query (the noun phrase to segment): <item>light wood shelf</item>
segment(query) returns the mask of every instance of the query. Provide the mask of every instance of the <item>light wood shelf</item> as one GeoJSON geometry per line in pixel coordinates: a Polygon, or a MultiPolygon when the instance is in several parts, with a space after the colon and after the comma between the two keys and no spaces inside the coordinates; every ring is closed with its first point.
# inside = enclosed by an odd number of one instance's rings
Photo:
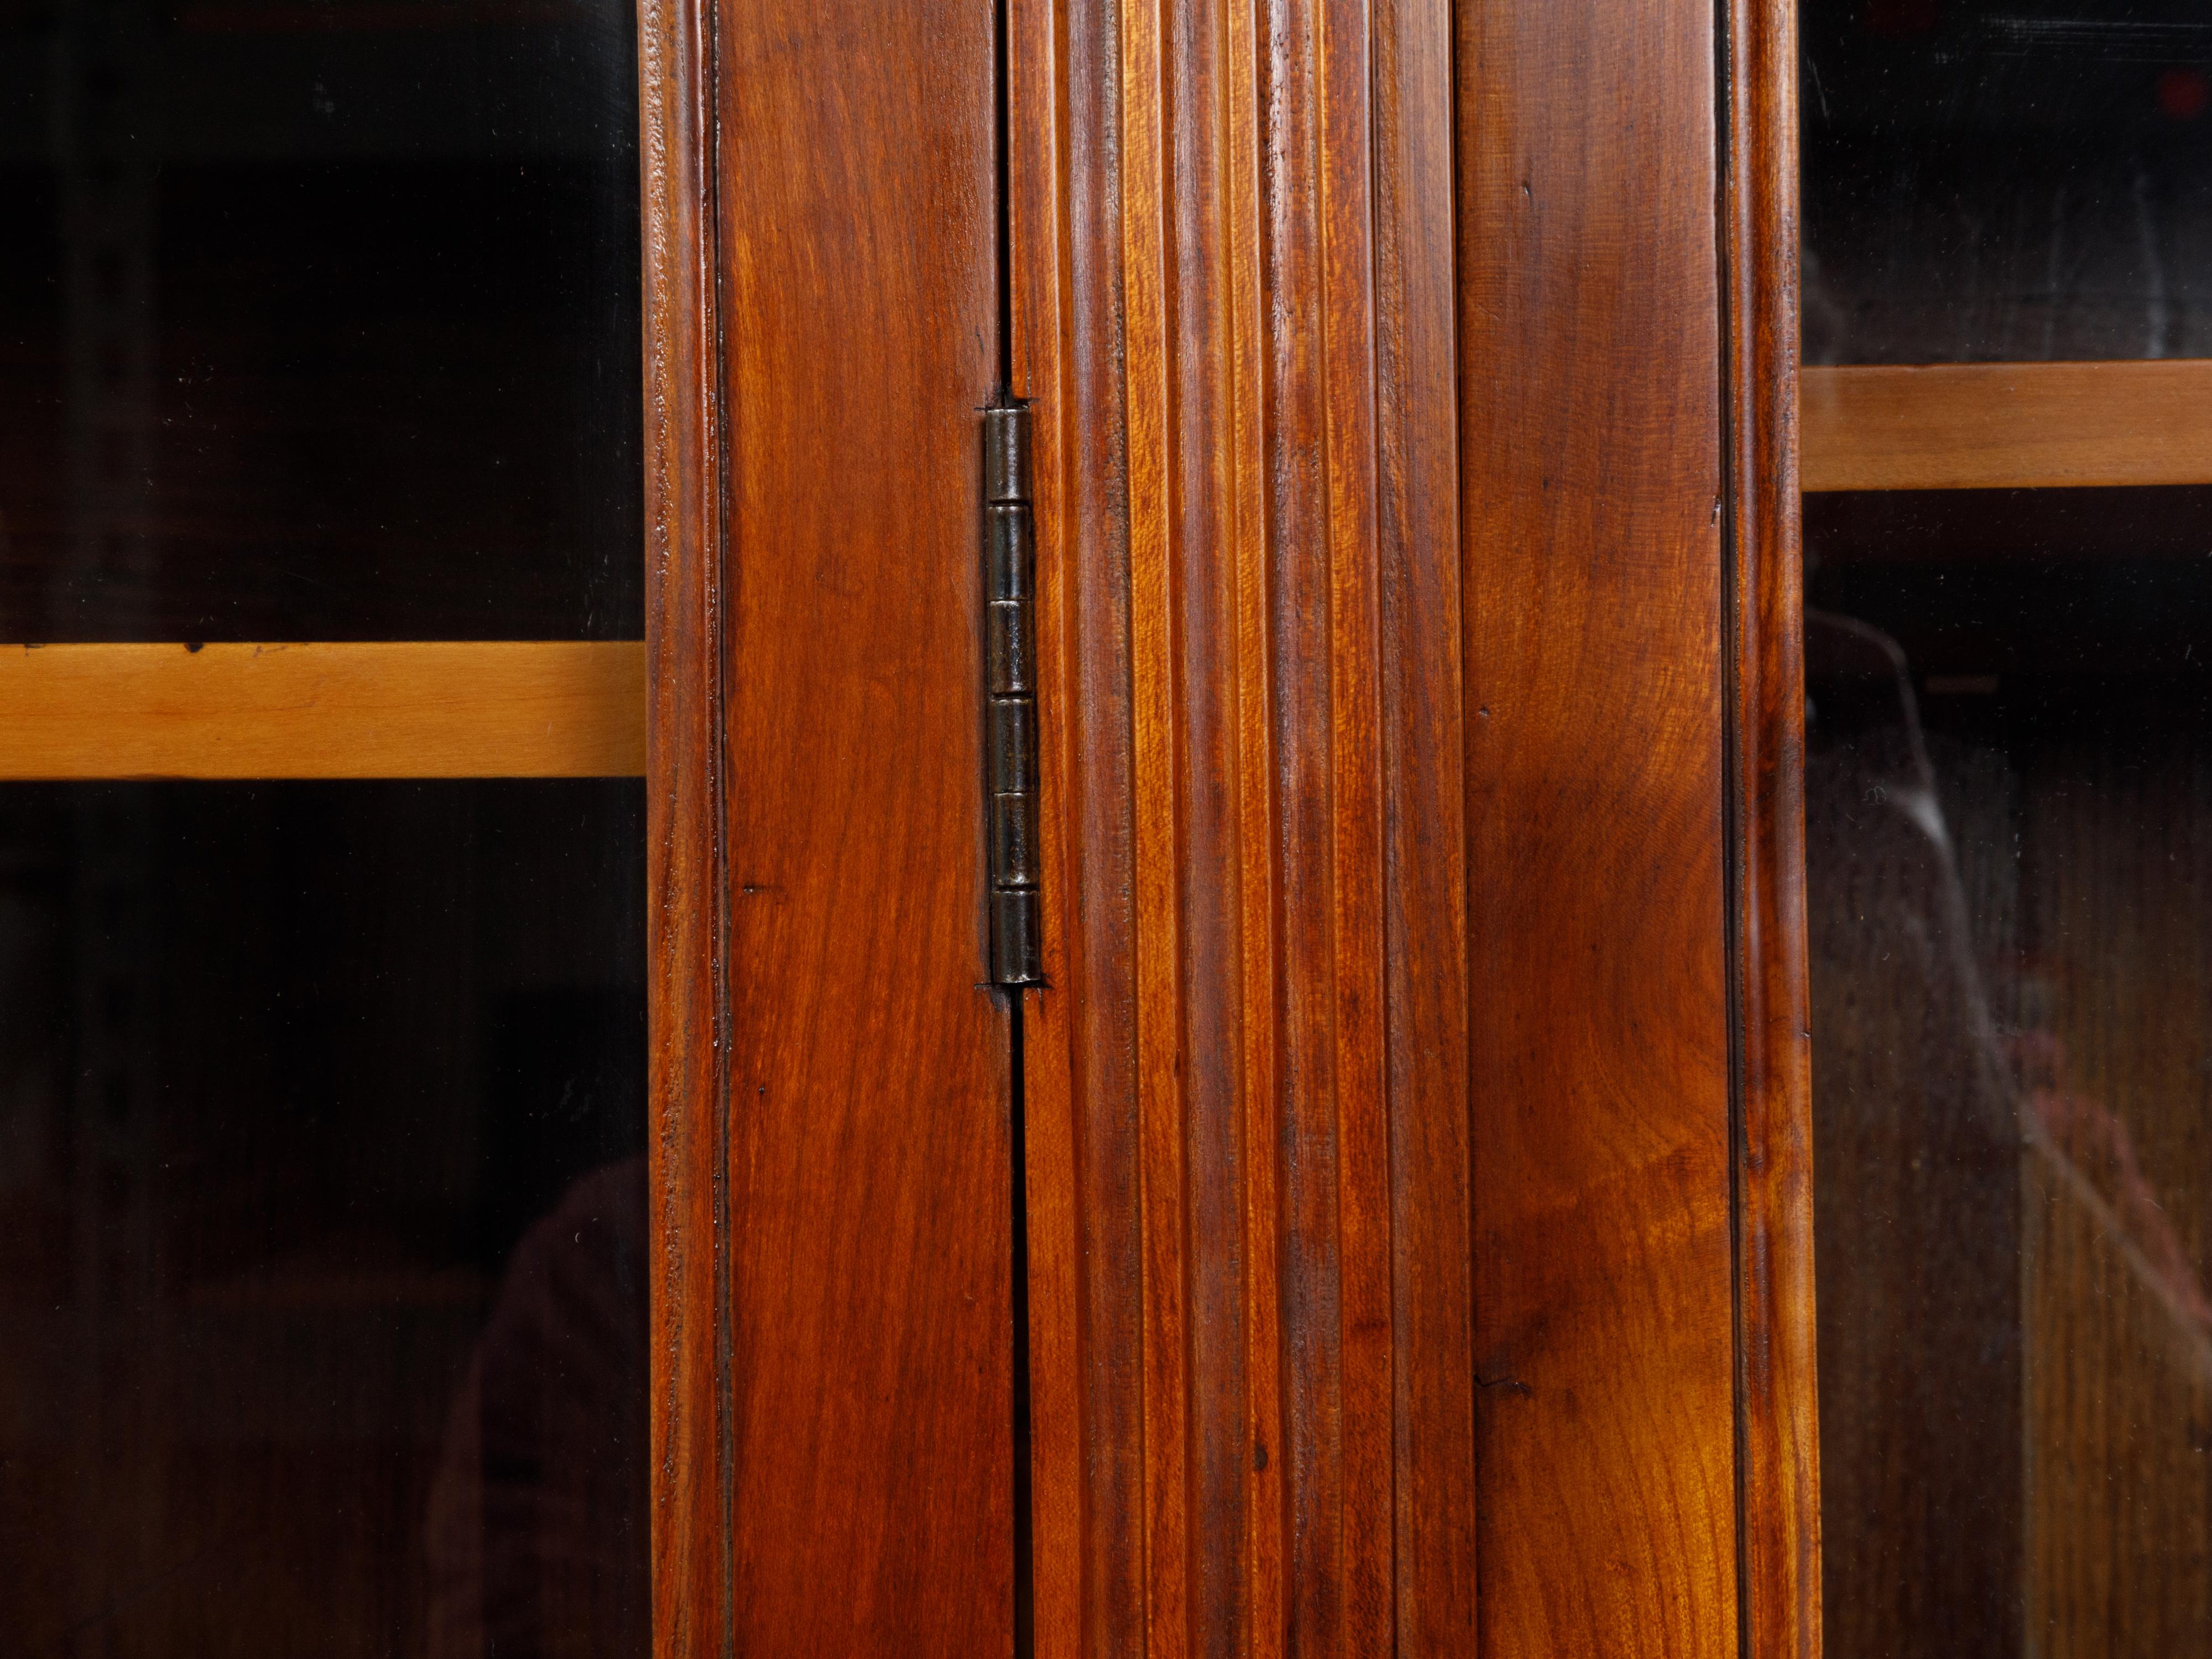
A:
{"type": "Polygon", "coordinates": [[[1805,491],[1884,490],[2212,484],[2212,359],[1886,367],[1808,367],[1802,375],[1802,477],[1805,491]]]}
{"type": "Polygon", "coordinates": [[[644,645],[634,641],[253,644],[66,644],[0,647],[0,778],[9,781],[161,778],[210,780],[628,776],[644,772],[647,703],[644,645]]]}

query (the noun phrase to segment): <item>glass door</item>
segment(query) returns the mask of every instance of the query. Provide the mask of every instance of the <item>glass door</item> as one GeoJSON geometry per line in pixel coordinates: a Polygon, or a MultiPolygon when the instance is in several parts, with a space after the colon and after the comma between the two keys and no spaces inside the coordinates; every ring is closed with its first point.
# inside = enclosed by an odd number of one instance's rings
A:
{"type": "Polygon", "coordinates": [[[0,17],[0,1646],[25,1656],[643,1654],[647,1650],[642,574],[636,65],[630,9],[600,0],[49,0],[0,17]]]}
{"type": "Polygon", "coordinates": [[[2035,0],[1805,0],[1802,8],[1808,852],[1812,985],[1826,1638],[1831,1656],[2175,1654],[2212,1644],[2212,20],[2180,0],[2058,5],[2035,0]]]}

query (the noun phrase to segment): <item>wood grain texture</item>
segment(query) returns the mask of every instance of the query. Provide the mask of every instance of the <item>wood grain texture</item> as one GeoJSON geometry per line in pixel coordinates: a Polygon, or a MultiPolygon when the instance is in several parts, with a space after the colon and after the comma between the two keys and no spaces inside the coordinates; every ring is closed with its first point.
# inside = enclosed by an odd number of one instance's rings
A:
{"type": "Polygon", "coordinates": [[[1376,355],[1385,932],[1394,1277],[1395,1651],[1406,1655],[1468,1653],[1475,1645],[1478,1572],[1470,1172],[1474,1133],[1468,1105],[1468,884],[1462,639],[1456,268],[1452,16],[1447,8],[1415,0],[1381,0],[1375,9],[1376,355]]]}
{"type": "Polygon", "coordinates": [[[654,1659],[720,1659],[734,1648],[735,1612],[732,1597],[726,1218],[728,895],[726,866],[725,629],[728,538],[721,491],[724,437],[714,147],[717,127],[711,0],[640,0],[639,28],[645,383],[643,404],[647,542],[648,1162],[652,1609],[654,1659]]]}
{"type": "Polygon", "coordinates": [[[1466,1652],[1473,1638],[1474,1488],[1468,1289],[1467,1144],[1449,8],[1432,0],[1370,8],[1318,0],[1154,8],[1017,0],[1012,15],[1017,380],[1037,414],[1049,988],[1032,994],[1029,1073],[1039,1654],[1466,1652]]]}
{"type": "Polygon", "coordinates": [[[1727,141],[1723,158],[1729,422],[1729,771],[1737,1077],[1736,1213],[1740,1537],[1744,1654],[1763,1659],[1818,1659],[1821,1643],[1810,1020],[1806,899],[1803,609],[1797,438],[1799,311],[1796,0],[1732,0],[1725,13],[1727,141]]]}
{"type": "Polygon", "coordinates": [[[1808,491],[2179,485],[2212,483],[2212,360],[2177,360],[1811,368],[1802,375],[1803,487],[1808,491]]]}
{"type": "MultiPolygon", "coordinates": [[[[1084,1176],[1071,1068],[1037,1065],[1039,1050],[1070,1042],[1066,1000],[1024,993],[1024,1157],[1030,1360],[1031,1626],[1034,1654],[1051,1659],[1093,1650],[1086,1609],[1134,1581],[1122,1558],[1093,1553],[1088,1523],[1085,1332],[1089,1316],[1079,1193],[1084,1176]]],[[[1073,304],[1066,264],[1068,198],[1060,162],[1067,125],[1062,46],[1051,6],[1018,0],[1006,12],[1006,102],[1011,168],[1006,180],[1014,388],[1034,398],[1039,386],[1056,386],[1069,365],[1066,344],[1073,304]]],[[[1064,553],[1071,511],[1069,479],[1077,439],[1062,404],[1044,402],[1031,420],[1036,635],[1048,685],[1066,685],[1065,619],[1071,599],[1064,553]]],[[[1072,890],[1068,744],[1073,726],[1061,698],[1048,695],[1039,702],[1039,855],[1044,885],[1042,960],[1048,986],[1066,983],[1068,937],[1061,911],[1072,890]]],[[[1097,1470],[1109,1490],[1120,1481],[1122,1466],[1108,1463],[1097,1470]]]]}
{"type": "Polygon", "coordinates": [[[1723,406],[1712,10],[1650,0],[1587,7],[1474,0],[1458,9],[1460,301],[1471,1001],[1480,1654],[1717,1655],[1739,1643],[1730,1182],[1730,1003],[1723,766],[1723,406]]]}
{"type": "Polygon", "coordinates": [[[362,643],[64,644],[0,650],[0,780],[536,777],[639,775],[645,769],[646,648],[638,641],[413,641],[362,643]]]}
{"type": "Polygon", "coordinates": [[[914,0],[731,0],[714,13],[714,99],[726,557],[720,675],[723,839],[718,868],[730,919],[726,962],[728,1564],[732,1649],[741,1654],[1007,1655],[1013,1623],[1011,1091],[1008,1010],[983,976],[979,417],[995,371],[992,13],[914,0]]]}

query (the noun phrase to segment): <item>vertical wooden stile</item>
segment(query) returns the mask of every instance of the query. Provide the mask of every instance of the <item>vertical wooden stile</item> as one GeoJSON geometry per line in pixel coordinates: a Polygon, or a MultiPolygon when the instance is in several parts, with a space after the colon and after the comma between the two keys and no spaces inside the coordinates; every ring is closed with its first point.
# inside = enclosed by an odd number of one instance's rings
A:
{"type": "Polygon", "coordinates": [[[1011,1034],[1003,995],[988,986],[979,416],[997,373],[994,56],[990,11],[900,0],[729,0],[645,15],[652,619],[656,1267],[654,1413],[658,1651],[696,1659],[743,1653],[1009,1655],[1013,1640],[1011,1034]]]}
{"type": "Polygon", "coordinates": [[[1451,257],[1449,9],[1440,3],[1113,7],[1091,0],[1013,0],[1012,93],[1018,388],[1038,410],[1042,646],[1046,679],[1047,989],[1032,994],[1029,1067],[1037,1509],[1040,1654],[1251,1654],[1467,1643],[1473,1624],[1472,1395],[1466,1334],[1467,1173],[1451,257]]]}

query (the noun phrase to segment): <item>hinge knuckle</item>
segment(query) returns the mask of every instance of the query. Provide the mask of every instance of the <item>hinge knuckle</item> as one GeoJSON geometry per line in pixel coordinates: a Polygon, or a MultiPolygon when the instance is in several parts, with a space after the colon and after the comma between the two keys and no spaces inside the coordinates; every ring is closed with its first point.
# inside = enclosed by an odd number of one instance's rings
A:
{"type": "Polygon", "coordinates": [[[1029,499],[1029,410],[1018,403],[1000,403],[985,410],[985,501],[994,504],[1027,505],[1029,499]]]}
{"type": "Polygon", "coordinates": [[[1026,600],[1032,598],[1033,556],[1030,506],[1027,502],[1005,504],[994,503],[987,507],[988,597],[992,601],[1026,600]]]}
{"type": "Polygon", "coordinates": [[[983,411],[985,738],[991,980],[1002,987],[1042,983],[1042,932],[1037,848],[1037,732],[1034,616],[1035,559],[1030,481],[1030,411],[1025,405],[1001,396],[983,411]]]}

